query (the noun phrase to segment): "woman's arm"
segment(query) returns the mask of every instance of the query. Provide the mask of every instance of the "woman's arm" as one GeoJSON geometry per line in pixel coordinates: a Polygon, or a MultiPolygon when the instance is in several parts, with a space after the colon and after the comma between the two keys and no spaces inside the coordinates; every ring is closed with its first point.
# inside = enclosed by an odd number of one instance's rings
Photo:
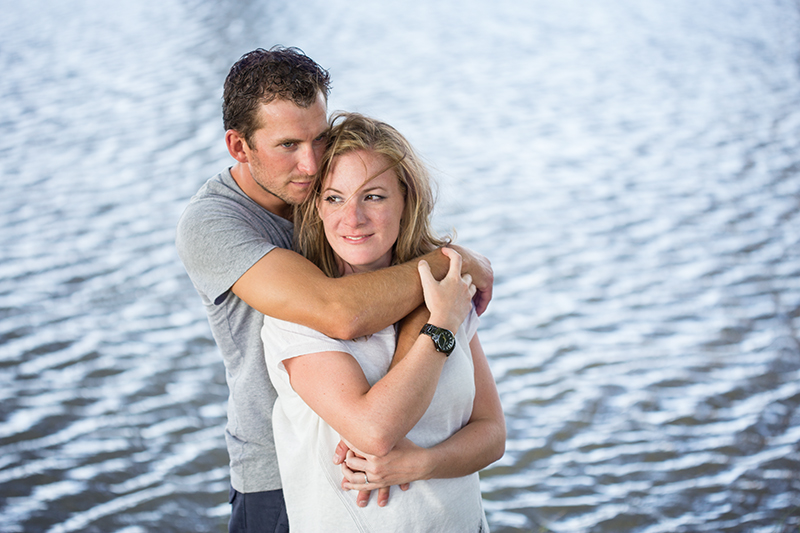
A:
{"type": "Polygon", "coordinates": [[[505,451],[506,431],[504,415],[494,379],[484,352],[476,333],[470,343],[475,369],[476,393],[472,415],[467,424],[449,439],[429,449],[431,469],[427,477],[422,479],[459,477],[481,470],[501,458],[505,451]]]}
{"type": "Polygon", "coordinates": [[[493,285],[494,281],[493,271],[490,261],[484,256],[463,247],[452,244],[449,247],[456,250],[463,258],[463,264],[462,273],[467,273],[471,275],[477,288],[477,292],[473,299],[478,316],[483,314],[492,298],[493,285]]]}
{"type": "MultiPolygon", "coordinates": [[[[446,356],[435,351],[431,337],[418,334],[411,351],[387,374],[371,388],[356,360],[349,354],[341,352],[329,352],[304,355],[285,360],[284,364],[293,388],[306,403],[344,438],[360,450],[379,456],[387,454],[421,418],[433,397],[446,356]]],[[[440,282],[436,282],[426,262],[421,262],[419,270],[427,306],[431,309],[430,323],[456,332],[471,308],[471,300],[476,288],[461,276],[461,258],[455,251],[445,249],[451,261],[447,276],[440,282]]]]}
{"type": "Polygon", "coordinates": [[[398,324],[397,342],[390,369],[394,368],[405,356],[417,340],[420,334],[420,330],[425,324],[429,322],[430,313],[424,303],[401,320],[398,324]]]}
{"type": "MultiPolygon", "coordinates": [[[[504,417],[496,385],[480,342],[476,333],[470,343],[475,371],[476,393],[471,417],[468,423],[448,439],[428,449],[417,446],[405,438],[386,456],[377,456],[363,453],[356,447],[355,454],[349,454],[345,462],[343,488],[364,491],[359,496],[359,502],[369,498],[368,490],[395,485],[402,485],[413,481],[425,479],[459,477],[478,471],[502,457],[505,450],[506,431],[504,417]],[[364,472],[368,473],[369,485],[363,484],[364,472]]],[[[388,491],[381,491],[378,497],[379,506],[388,498],[388,491]]]]}

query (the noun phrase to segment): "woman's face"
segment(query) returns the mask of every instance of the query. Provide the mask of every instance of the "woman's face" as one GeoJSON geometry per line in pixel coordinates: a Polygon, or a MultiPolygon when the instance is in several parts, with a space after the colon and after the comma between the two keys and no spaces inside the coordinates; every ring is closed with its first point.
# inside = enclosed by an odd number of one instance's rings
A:
{"type": "Polygon", "coordinates": [[[391,169],[376,175],[388,166],[388,161],[382,156],[366,150],[358,150],[335,157],[325,181],[317,208],[323,223],[326,237],[339,261],[343,275],[380,269],[390,265],[393,246],[398,237],[405,200],[395,171],[391,169]]]}

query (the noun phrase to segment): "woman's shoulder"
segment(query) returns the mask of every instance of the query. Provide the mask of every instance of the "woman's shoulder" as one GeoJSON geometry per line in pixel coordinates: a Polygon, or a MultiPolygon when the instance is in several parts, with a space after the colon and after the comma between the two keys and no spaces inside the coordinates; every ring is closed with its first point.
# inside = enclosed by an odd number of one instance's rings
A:
{"type": "Polygon", "coordinates": [[[268,316],[264,316],[261,332],[261,336],[265,349],[269,352],[275,352],[284,356],[294,356],[311,353],[327,351],[347,351],[344,341],[331,338],[309,327],[268,316]]]}
{"type": "Polygon", "coordinates": [[[320,336],[324,337],[325,335],[304,325],[290,322],[266,315],[264,315],[263,322],[262,331],[273,332],[281,332],[289,334],[301,334],[313,336],[320,336]]]}

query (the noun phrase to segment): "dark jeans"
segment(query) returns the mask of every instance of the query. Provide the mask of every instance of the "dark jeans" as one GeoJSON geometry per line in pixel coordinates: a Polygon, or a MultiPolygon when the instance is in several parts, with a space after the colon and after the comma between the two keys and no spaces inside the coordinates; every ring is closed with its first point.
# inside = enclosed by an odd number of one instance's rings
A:
{"type": "Polygon", "coordinates": [[[289,533],[288,519],[282,490],[242,494],[231,488],[229,494],[229,501],[232,506],[231,517],[229,523],[229,533],[289,533]]]}

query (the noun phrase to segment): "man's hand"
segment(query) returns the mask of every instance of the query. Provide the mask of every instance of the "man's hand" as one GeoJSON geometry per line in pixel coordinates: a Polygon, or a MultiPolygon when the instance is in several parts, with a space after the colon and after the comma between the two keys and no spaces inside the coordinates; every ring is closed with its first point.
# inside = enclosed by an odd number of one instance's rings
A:
{"type": "Polygon", "coordinates": [[[493,271],[489,260],[482,255],[463,247],[451,244],[447,246],[454,249],[461,255],[463,264],[462,273],[469,273],[472,277],[472,283],[477,287],[477,291],[473,299],[478,315],[482,315],[486,310],[492,298],[492,294],[494,279],[493,271]]]}

